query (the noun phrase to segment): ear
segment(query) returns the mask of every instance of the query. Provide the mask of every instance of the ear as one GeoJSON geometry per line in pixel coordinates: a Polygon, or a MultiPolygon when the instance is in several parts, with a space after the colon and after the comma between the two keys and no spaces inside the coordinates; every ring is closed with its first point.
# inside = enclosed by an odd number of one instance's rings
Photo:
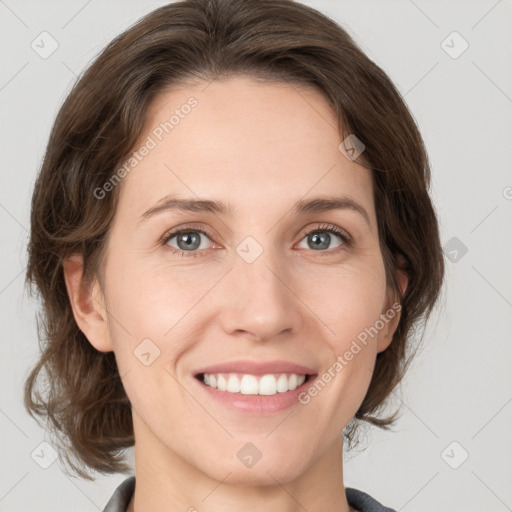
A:
{"type": "Polygon", "coordinates": [[[63,260],[63,266],[65,282],[74,317],[78,326],[93,346],[99,351],[104,352],[108,352],[113,350],[112,343],[108,327],[107,312],[104,297],[97,279],[88,287],[84,281],[83,274],[83,256],[80,254],[74,254],[63,260]]]}
{"type": "MultiPolygon", "coordinates": [[[[379,333],[377,346],[379,353],[387,349],[391,343],[394,333],[398,326],[401,314],[401,305],[399,308],[399,297],[389,295],[385,310],[381,313],[387,317],[383,320],[385,324],[384,328],[379,333]]],[[[398,282],[402,295],[404,295],[408,285],[408,275],[406,270],[406,262],[402,255],[397,253],[396,255],[397,265],[396,269],[398,282]]]]}

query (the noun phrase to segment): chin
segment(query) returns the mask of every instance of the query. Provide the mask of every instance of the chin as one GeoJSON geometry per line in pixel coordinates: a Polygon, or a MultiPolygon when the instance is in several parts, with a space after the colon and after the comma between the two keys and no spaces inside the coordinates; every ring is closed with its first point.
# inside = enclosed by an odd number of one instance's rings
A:
{"type": "Polygon", "coordinates": [[[256,468],[248,469],[238,469],[230,474],[229,477],[224,480],[224,483],[235,486],[276,486],[276,481],[282,484],[287,483],[295,478],[295,476],[291,475],[291,471],[276,471],[271,468],[263,468],[263,467],[258,470],[256,468]]]}
{"type": "Polygon", "coordinates": [[[219,465],[212,474],[210,467],[209,476],[214,479],[235,486],[252,486],[256,485],[263,486],[270,485],[275,486],[277,482],[284,484],[297,478],[303,472],[303,467],[298,465],[297,461],[287,459],[282,453],[277,456],[271,457],[266,460],[263,456],[251,467],[247,467],[237,459],[230,464],[219,465]]]}

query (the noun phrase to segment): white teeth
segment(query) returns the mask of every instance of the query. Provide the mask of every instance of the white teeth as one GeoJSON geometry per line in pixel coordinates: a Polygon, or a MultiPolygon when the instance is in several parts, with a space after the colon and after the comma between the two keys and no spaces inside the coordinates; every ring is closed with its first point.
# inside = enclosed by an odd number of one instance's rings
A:
{"type": "Polygon", "coordinates": [[[226,392],[256,395],[273,395],[293,390],[304,383],[306,379],[306,375],[289,374],[267,374],[260,377],[248,374],[243,375],[240,380],[238,374],[204,374],[203,379],[204,384],[226,392]]]}
{"type": "Polygon", "coordinates": [[[240,391],[241,389],[241,384],[239,380],[236,376],[232,375],[230,375],[228,379],[227,387],[227,391],[232,393],[236,393],[240,391]]]}
{"type": "Polygon", "coordinates": [[[263,395],[273,395],[277,393],[277,383],[276,379],[274,375],[266,375],[261,377],[259,383],[258,394],[263,395]]]}
{"type": "Polygon", "coordinates": [[[280,392],[284,392],[288,391],[288,380],[287,375],[283,374],[278,378],[277,383],[277,391],[280,392]]]}
{"type": "Polygon", "coordinates": [[[221,375],[218,375],[217,380],[217,388],[222,391],[226,391],[227,389],[227,382],[225,378],[221,375]]]}
{"type": "Polygon", "coordinates": [[[242,394],[258,394],[258,381],[256,377],[252,375],[244,375],[240,381],[236,375],[233,375],[229,377],[235,379],[240,382],[239,388],[242,394]]]}

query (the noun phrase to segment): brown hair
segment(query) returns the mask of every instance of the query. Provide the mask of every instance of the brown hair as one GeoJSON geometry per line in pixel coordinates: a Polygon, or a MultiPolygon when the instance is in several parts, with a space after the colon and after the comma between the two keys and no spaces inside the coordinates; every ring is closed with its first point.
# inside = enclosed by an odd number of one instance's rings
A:
{"type": "Polygon", "coordinates": [[[429,194],[430,168],[422,137],[403,99],[385,72],[367,57],[344,30],[330,18],[309,7],[291,0],[187,0],[168,4],[151,12],[115,39],[101,53],[74,86],[57,115],[33,194],[27,279],[31,292],[36,284],[42,303],[39,331],[42,355],[25,382],[25,405],[30,414],[46,418],[48,427],[63,447],[64,458],[77,473],[88,479],[87,468],[107,473],[128,471],[123,450],[134,444],[131,407],[121,381],[113,352],[103,353],[93,348],[75,322],[63,275],[63,260],[74,252],[83,254],[85,283],[90,283],[94,275],[101,279],[101,266],[107,233],[117,206],[120,187],[115,187],[99,201],[93,192],[110,179],[141,137],[146,111],[155,96],[171,86],[199,79],[210,81],[238,74],[261,80],[310,86],[323,93],[339,119],[340,142],[352,133],[365,144],[364,154],[357,160],[372,171],[380,243],[389,288],[395,292],[402,306],[399,324],[389,347],[378,355],[373,376],[367,394],[344,436],[351,441],[361,420],[386,429],[394,423],[396,414],[381,419],[376,415],[405,373],[411,358],[407,356],[415,326],[430,316],[440,292],[445,270],[436,216],[429,194]],[[405,294],[400,293],[397,278],[398,264],[409,276],[405,294]],[[45,379],[44,393],[38,381],[45,379]]]}

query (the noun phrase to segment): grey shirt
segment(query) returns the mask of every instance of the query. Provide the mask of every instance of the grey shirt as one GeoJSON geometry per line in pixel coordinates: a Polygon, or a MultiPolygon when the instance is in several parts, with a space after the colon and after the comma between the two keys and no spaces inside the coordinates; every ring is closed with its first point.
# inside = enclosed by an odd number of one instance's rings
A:
{"type": "MultiPolygon", "coordinates": [[[[396,512],[396,510],[386,507],[370,496],[362,491],[348,487],[346,490],[346,495],[349,506],[360,512],[396,512]]],[[[132,497],[135,487],[135,476],[131,476],[124,480],[117,488],[102,512],[125,512],[132,497]]]]}

